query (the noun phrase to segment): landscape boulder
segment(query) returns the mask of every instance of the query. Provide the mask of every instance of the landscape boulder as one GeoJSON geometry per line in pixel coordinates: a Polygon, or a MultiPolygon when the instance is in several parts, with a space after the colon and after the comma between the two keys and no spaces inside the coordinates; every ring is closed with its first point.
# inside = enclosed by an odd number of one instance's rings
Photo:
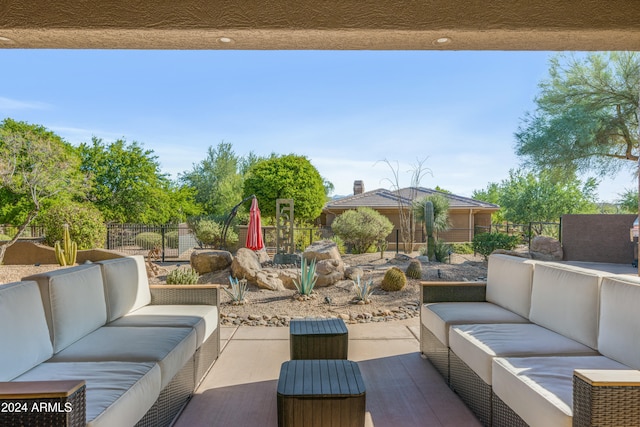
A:
{"type": "Polygon", "coordinates": [[[190,257],[190,264],[193,269],[201,275],[206,273],[215,272],[226,269],[232,264],[233,258],[230,252],[221,250],[211,250],[209,251],[194,251],[190,257]]]}
{"type": "Polygon", "coordinates": [[[263,249],[256,251],[255,252],[257,256],[260,263],[263,264],[267,262],[271,261],[271,259],[269,255],[266,250],[266,249],[263,248],[263,249]]]}
{"type": "Polygon", "coordinates": [[[362,268],[358,267],[351,266],[346,268],[345,267],[344,277],[347,279],[353,280],[357,280],[357,276],[358,277],[362,278],[364,276],[364,272],[362,268]]]}
{"type": "Polygon", "coordinates": [[[318,277],[316,283],[315,287],[324,287],[332,285],[344,278],[344,264],[342,260],[332,259],[324,259],[316,263],[316,273],[318,277]]]}
{"type": "Polygon", "coordinates": [[[256,283],[257,274],[261,271],[261,265],[257,254],[253,250],[246,248],[239,248],[231,264],[231,270],[234,277],[238,279],[246,278],[249,282],[256,283]]]}
{"type": "Polygon", "coordinates": [[[342,259],[338,247],[334,241],[324,239],[326,240],[317,241],[308,246],[303,253],[302,256],[309,261],[316,260],[316,262],[329,259],[342,261],[342,259]]]}
{"type": "Polygon", "coordinates": [[[299,280],[299,273],[297,269],[283,268],[263,268],[262,271],[270,277],[277,277],[280,281],[285,289],[297,290],[293,280],[299,280]]]}
{"type": "Polygon", "coordinates": [[[563,251],[561,243],[556,239],[546,236],[535,236],[531,243],[531,257],[534,259],[552,261],[558,261],[563,259],[563,251]]]}
{"type": "Polygon", "coordinates": [[[257,272],[256,276],[255,281],[258,287],[265,289],[276,291],[284,290],[285,288],[282,281],[279,277],[279,274],[275,271],[270,270],[272,269],[266,269],[257,272]]]}

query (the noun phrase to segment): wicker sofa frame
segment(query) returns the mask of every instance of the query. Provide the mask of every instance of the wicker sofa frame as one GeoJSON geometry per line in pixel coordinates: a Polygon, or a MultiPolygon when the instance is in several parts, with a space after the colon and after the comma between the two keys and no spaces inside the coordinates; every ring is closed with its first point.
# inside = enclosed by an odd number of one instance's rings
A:
{"type": "MultiPolygon", "coordinates": [[[[48,425],[78,427],[86,425],[86,395],[84,382],[70,381],[52,381],[50,382],[8,382],[0,383],[0,402],[23,402],[29,406],[50,401],[66,403],[71,401],[73,410],[67,414],[58,414],[50,412],[34,412],[23,414],[10,413],[0,414],[0,426],[41,426],[48,425]]],[[[171,425],[187,404],[196,389],[220,354],[220,330],[219,325],[216,329],[172,379],[161,391],[157,400],[138,423],[135,427],[158,427],[171,425]]],[[[219,305],[220,291],[218,285],[150,285],[151,305],[219,305]]]]}
{"type": "MultiPolygon", "coordinates": [[[[573,376],[573,411],[572,422],[574,427],[614,427],[625,426],[640,427],[640,371],[635,371],[631,376],[627,370],[619,376],[601,371],[589,371],[576,369],[573,376]]],[[[457,393],[484,426],[512,427],[524,427],[528,424],[494,393],[491,386],[487,384],[450,349],[443,345],[421,321],[420,347],[423,354],[443,377],[451,389],[457,393]]],[[[486,282],[422,282],[421,297],[422,304],[444,302],[485,302],[486,282]]]]}

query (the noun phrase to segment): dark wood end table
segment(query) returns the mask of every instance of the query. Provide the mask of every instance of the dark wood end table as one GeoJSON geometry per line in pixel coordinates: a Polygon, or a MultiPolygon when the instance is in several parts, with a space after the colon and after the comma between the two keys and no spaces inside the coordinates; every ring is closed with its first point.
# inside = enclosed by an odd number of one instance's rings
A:
{"type": "Polygon", "coordinates": [[[348,331],[343,319],[335,318],[337,319],[292,319],[290,322],[290,357],[293,360],[306,359],[347,359],[348,349],[348,331]]]}
{"type": "Polygon", "coordinates": [[[341,360],[293,360],[282,363],[277,389],[277,401],[278,427],[363,427],[365,420],[366,392],[363,380],[357,362],[341,360]]]}

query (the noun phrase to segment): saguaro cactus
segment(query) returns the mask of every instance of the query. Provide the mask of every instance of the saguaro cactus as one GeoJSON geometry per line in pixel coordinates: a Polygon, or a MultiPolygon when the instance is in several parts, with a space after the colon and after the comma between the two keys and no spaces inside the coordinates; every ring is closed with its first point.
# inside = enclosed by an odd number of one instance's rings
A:
{"type": "Polygon", "coordinates": [[[427,253],[430,261],[434,258],[435,248],[435,239],[433,235],[434,227],[434,209],[432,201],[426,201],[424,207],[425,213],[424,217],[427,236],[427,253]]]}
{"type": "Polygon", "coordinates": [[[61,247],[60,241],[56,241],[55,246],[55,252],[56,258],[58,262],[61,266],[73,265],[76,263],[77,251],[77,243],[71,240],[69,230],[69,225],[64,223],[63,240],[63,246],[61,247]]]}

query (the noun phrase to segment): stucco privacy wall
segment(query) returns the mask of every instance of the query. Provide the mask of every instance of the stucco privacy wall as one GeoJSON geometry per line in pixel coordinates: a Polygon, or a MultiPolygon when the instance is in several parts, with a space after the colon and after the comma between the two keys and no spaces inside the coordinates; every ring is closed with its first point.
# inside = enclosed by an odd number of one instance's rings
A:
{"type": "Polygon", "coordinates": [[[561,237],[565,261],[584,261],[629,264],[634,260],[634,245],[630,240],[630,230],[636,217],[632,214],[618,215],[597,214],[591,215],[574,215],[563,215],[561,219],[561,237]]]}
{"type": "Polygon", "coordinates": [[[640,50],[640,10],[637,0],[575,0],[569,1],[547,0],[437,0],[402,2],[395,0],[269,0],[252,2],[232,0],[105,0],[97,1],[75,0],[1,0],[0,9],[0,48],[103,48],[148,49],[431,49],[458,50],[640,50]],[[449,42],[439,44],[435,40],[448,36],[449,42]],[[220,42],[221,37],[231,38],[229,43],[220,42]]]}
{"type": "MultiPolygon", "coordinates": [[[[19,240],[7,249],[4,257],[3,264],[8,265],[23,265],[46,264],[58,264],[55,255],[54,248],[27,240],[19,240]]],[[[123,257],[124,255],[116,252],[103,249],[93,249],[89,250],[78,250],[76,262],[81,264],[87,261],[93,262],[110,259],[123,257]]]]}

